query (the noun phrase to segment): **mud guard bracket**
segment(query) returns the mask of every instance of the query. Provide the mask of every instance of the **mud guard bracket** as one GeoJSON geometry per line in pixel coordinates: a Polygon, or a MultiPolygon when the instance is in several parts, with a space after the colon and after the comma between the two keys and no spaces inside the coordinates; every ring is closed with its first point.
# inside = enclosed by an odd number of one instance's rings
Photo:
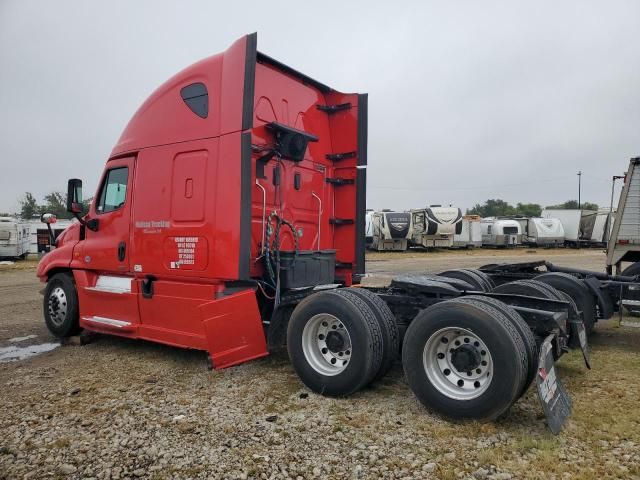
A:
{"type": "Polygon", "coordinates": [[[578,340],[580,348],[581,349],[585,364],[588,369],[591,369],[590,355],[588,346],[586,330],[583,322],[578,320],[574,320],[570,322],[572,332],[572,336],[575,336],[578,340]]]}
{"type": "Polygon", "coordinates": [[[557,434],[561,431],[572,411],[572,403],[569,395],[566,389],[556,374],[553,355],[553,345],[555,334],[550,334],[544,341],[541,346],[539,359],[538,370],[536,377],[536,385],[539,398],[546,417],[548,426],[552,433],[557,434]]]}

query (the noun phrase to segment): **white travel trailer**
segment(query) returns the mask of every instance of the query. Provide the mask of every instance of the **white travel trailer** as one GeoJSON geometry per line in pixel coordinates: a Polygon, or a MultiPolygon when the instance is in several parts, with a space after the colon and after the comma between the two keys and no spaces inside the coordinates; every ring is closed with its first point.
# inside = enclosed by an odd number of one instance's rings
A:
{"type": "Polygon", "coordinates": [[[366,211],[365,222],[365,245],[368,249],[370,247],[373,241],[373,225],[372,220],[374,211],[369,209],[366,211]]]}
{"type": "Polygon", "coordinates": [[[428,248],[447,248],[454,246],[454,235],[462,233],[462,213],[460,209],[455,207],[442,207],[438,205],[434,205],[423,209],[411,210],[411,223],[409,237],[412,244],[428,248]]]}
{"type": "MultiPolygon", "coordinates": [[[[45,224],[38,220],[28,220],[29,232],[29,254],[38,254],[48,252],[50,249],[50,239],[48,230],[45,224]]],[[[67,228],[77,220],[57,219],[57,221],[51,225],[54,236],[56,238],[67,228]]]]}
{"type": "Polygon", "coordinates": [[[481,221],[482,237],[482,246],[507,247],[521,245],[523,240],[522,228],[519,221],[512,219],[506,219],[486,218],[481,221]]]}
{"type": "Polygon", "coordinates": [[[467,248],[482,247],[482,238],[481,217],[478,215],[466,215],[462,217],[461,226],[461,232],[454,235],[454,247],[467,248]]]}
{"type": "Polygon", "coordinates": [[[559,219],[563,227],[565,235],[565,243],[572,245],[577,246],[582,242],[590,242],[592,232],[595,222],[596,212],[591,210],[569,209],[544,209],[540,215],[544,218],[555,218],[559,219]]]}
{"type": "Polygon", "coordinates": [[[29,225],[26,223],[11,217],[0,217],[0,257],[9,258],[25,258],[29,251],[30,234],[29,225]]]}
{"type": "Polygon", "coordinates": [[[565,234],[563,226],[560,220],[556,218],[544,218],[535,217],[527,219],[524,234],[524,242],[531,245],[548,247],[551,246],[560,246],[564,245],[565,239],[565,234]]]}
{"type": "Polygon", "coordinates": [[[404,212],[381,211],[383,212],[373,212],[371,224],[372,226],[372,240],[371,249],[381,251],[387,250],[404,251],[408,249],[408,241],[407,237],[409,230],[411,217],[410,213],[404,212]]]}
{"type": "Polygon", "coordinates": [[[600,246],[606,246],[608,242],[613,223],[613,215],[608,208],[599,210],[595,216],[595,220],[591,234],[590,241],[592,244],[600,246]]]}
{"type": "Polygon", "coordinates": [[[570,244],[578,244],[580,237],[580,225],[582,214],[582,210],[572,209],[546,209],[541,212],[541,218],[556,218],[561,222],[565,235],[565,241],[570,244]]]}

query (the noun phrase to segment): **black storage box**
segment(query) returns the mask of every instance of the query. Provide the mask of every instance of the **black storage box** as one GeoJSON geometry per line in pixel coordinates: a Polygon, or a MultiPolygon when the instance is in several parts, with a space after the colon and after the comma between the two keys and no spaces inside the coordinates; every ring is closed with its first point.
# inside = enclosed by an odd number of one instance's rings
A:
{"type": "Polygon", "coordinates": [[[281,263],[280,281],[282,288],[296,288],[330,284],[334,283],[335,275],[336,250],[316,250],[310,251],[306,250],[298,252],[295,262],[292,266],[295,253],[292,251],[281,251],[280,255],[281,263]]]}

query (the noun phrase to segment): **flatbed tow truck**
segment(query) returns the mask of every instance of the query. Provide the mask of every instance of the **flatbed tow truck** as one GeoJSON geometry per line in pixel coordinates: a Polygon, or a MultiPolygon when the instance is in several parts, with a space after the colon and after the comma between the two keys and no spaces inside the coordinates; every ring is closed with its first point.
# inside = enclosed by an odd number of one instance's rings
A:
{"type": "MultiPolygon", "coordinates": [[[[41,260],[36,274],[46,285],[43,304],[45,323],[53,334],[63,338],[85,330],[208,351],[213,369],[224,368],[264,356],[286,345],[293,367],[305,386],[322,395],[347,396],[382,378],[400,358],[411,390],[427,408],[447,417],[488,421],[498,418],[535,383],[550,429],[557,434],[571,411],[571,401],[555,372],[554,362],[571,348],[580,348],[588,365],[587,334],[599,318],[607,318],[619,307],[610,287],[637,281],[635,277],[618,279],[591,272],[565,272],[543,264],[488,266],[479,270],[460,269],[434,274],[401,275],[384,288],[365,288],[359,284],[364,271],[367,140],[367,94],[343,94],[258,51],[256,33],[238,39],[229,49],[190,66],[159,87],[133,116],[109,157],[89,212],[82,212],[82,181],[72,178],[68,184],[67,207],[80,221],[58,236],[56,247],[41,260]]],[[[42,219],[47,225],[55,219],[49,214],[42,219]]]]}

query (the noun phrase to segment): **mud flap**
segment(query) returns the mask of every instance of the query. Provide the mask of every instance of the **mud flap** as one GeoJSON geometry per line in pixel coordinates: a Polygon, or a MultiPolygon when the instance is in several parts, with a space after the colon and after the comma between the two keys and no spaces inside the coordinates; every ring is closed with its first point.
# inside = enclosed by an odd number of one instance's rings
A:
{"type": "Polygon", "coordinates": [[[558,434],[562,429],[572,410],[572,402],[564,386],[558,377],[554,366],[553,349],[554,334],[550,334],[542,344],[540,352],[538,370],[536,377],[536,384],[539,398],[545,414],[549,428],[554,434],[558,434]]]}
{"type": "Polygon", "coordinates": [[[590,356],[588,347],[586,330],[584,325],[582,321],[573,321],[571,323],[572,333],[578,338],[580,349],[581,349],[585,364],[588,369],[591,369],[590,356]]]}

